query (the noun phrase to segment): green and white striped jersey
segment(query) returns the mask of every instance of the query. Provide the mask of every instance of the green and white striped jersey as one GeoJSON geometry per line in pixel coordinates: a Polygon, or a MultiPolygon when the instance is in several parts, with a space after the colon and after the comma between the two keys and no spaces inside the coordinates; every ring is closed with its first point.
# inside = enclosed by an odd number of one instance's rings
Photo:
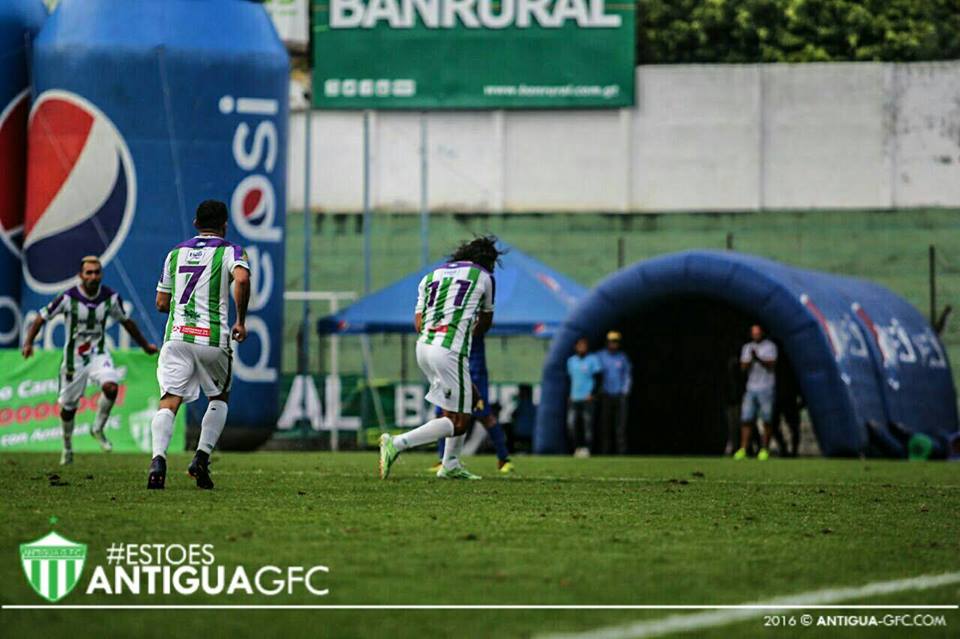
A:
{"type": "Polygon", "coordinates": [[[118,294],[107,286],[101,285],[96,295],[91,297],[86,294],[81,285],[77,285],[57,297],[39,312],[45,322],[60,314],[65,315],[65,329],[66,337],[63,354],[62,368],[69,374],[74,373],[77,369],[87,365],[93,356],[107,352],[105,340],[106,336],[105,330],[108,319],[119,321],[128,319],[122,300],[118,294]]]}
{"type": "Polygon", "coordinates": [[[229,348],[230,334],[228,319],[230,285],[234,268],[241,267],[249,270],[246,254],[242,248],[218,236],[200,235],[178,245],[167,255],[156,291],[171,294],[170,309],[166,327],[164,341],[175,340],[191,343],[229,348]]]}
{"type": "Polygon", "coordinates": [[[491,274],[482,267],[471,262],[452,262],[438,268],[424,277],[419,284],[416,311],[421,314],[422,320],[421,332],[418,341],[428,344],[434,344],[465,355],[469,355],[473,331],[479,312],[494,312],[495,282],[491,274]]]}

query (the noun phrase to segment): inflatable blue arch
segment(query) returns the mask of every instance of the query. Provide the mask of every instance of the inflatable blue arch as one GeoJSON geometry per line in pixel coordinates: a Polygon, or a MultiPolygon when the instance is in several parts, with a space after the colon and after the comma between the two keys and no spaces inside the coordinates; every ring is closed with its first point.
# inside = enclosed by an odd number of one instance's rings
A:
{"type": "Polygon", "coordinates": [[[945,347],[925,318],[909,303],[885,288],[863,280],[795,268],[751,255],[716,251],[692,251],[663,256],[626,267],[603,280],[576,307],[553,340],[544,366],[541,399],[534,436],[535,453],[567,452],[565,419],[568,388],[565,364],[578,337],[585,336],[599,349],[608,330],[616,329],[624,333],[624,347],[634,364],[634,382],[630,400],[631,451],[650,453],[720,453],[726,441],[728,424],[725,411],[736,411],[736,398],[729,379],[736,376],[736,358],[751,323],[760,323],[780,346],[778,379],[792,379],[808,410],[822,454],[829,456],[905,456],[908,437],[924,432],[939,443],[959,429],[956,396],[945,347]]]}

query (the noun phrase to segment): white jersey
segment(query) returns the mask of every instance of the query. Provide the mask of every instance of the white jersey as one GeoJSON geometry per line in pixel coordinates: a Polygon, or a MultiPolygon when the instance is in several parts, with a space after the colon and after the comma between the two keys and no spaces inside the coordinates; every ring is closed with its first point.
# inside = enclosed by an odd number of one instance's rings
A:
{"type": "Polygon", "coordinates": [[[200,235],[178,245],[167,255],[156,291],[171,294],[170,308],[164,341],[177,340],[185,342],[229,348],[230,338],[228,319],[230,285],[233,269],[239,266],[249,270],[246,255],[242,248],[218,236],[200,235]]]}
{"type": "Polygon", "coordinates": [[[107,323],[109,319],[120,321],[128,319],[119,294],[102,284],[94,297],[88,296],[81,285],[77,285],[57,297],[40,311],[40,316],[46,321],[60,314],[65,316],[66,338],[63,353],[62,368],[70,378],[76,370],[88,365],[95,356],[107,353],[105,340],[107,323]]]}
{"type": "Polygon", "coordinates": [[[744,364],[750,364],[746,388],[750,391],[761,391],[772,390],[775,386],[775,372],[768,369],[759,362],[754,360],[753,356],[754,352],[760,360],[768,361],[776,361],[778,354],[776,345],[767,338],[758,343],[752,341],[747,343],[742,347],[740,361],[744,364]]]}
{"type": "Polygon", "coordinates": [[[494,312],[495,283],[491,274],[482,267],[471,262],[451,262],[426,275],[419,284],[416,311],[421,314],[422,324],[418,341],[427,344],[438,345],[465,356],[470,352],[473,331],[479,312],[494,312]]]}

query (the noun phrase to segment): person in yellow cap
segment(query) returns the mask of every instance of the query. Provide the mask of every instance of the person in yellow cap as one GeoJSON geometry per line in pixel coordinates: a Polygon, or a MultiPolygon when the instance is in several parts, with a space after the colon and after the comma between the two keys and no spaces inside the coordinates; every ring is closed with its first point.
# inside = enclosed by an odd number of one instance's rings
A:
{"type": "Polygon", "coordinates": [[[628,450],[627,425],[628,413],[627,400],[630,392],[632,367],[629,359],[621,349],[622,335],[617,331],[609,331],[606,337],[606,349],[598,353],[602,371],[602,382],[600,400],[601,445],[600,449],[602,454],[626,454],[628,450]]]}

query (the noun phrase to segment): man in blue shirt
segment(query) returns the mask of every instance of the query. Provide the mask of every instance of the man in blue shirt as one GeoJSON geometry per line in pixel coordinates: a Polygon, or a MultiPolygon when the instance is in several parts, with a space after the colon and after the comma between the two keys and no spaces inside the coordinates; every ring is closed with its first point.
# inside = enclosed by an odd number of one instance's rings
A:
{"type": "Polygon", "coordinates": [[[601,453],[606,454],[614,453],[613,442],[614,434],[616,444],[615,453],[626,454],[628,450],[627,429],[627,401],[631,384],[631,365],[629,359],[621,350],[621,334],[615,330],[607,333],[607,349],[598,353],[598,358],[602,368],[603,379],[600,405],[601,415],[601,453]]]}
{"type": "Polygon", "coordinates": [[[575,352],[567,361],[567,371],[570,378],[570,398],[568,410],[568,437],[574,448],[574,455],[578,457],[588,457],[593,440],[595,376],[601,372],[600,362],[596,355],[589,353],[589,342],[584,336],[576,341],[575,352]]]}

